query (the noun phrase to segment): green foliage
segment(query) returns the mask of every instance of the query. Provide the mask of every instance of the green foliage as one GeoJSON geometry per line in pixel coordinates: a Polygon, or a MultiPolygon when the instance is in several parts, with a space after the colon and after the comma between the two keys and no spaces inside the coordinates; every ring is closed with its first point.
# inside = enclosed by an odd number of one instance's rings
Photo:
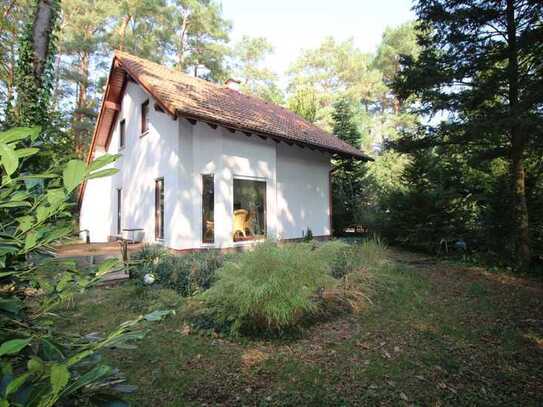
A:
{"type": "Polygon", "coordinates": [[[331,276],[337,279],[343,278],[347,274],[355,270],[360,265],[358,256],[355,255],[356,252],[352,245],[346,243],[340,240],[332,240],[321,245],[320,244],[316,250],[314,255],[319,256],[321,260],[325,262],[328,266],[328,271],[331,276]]]}
{"type": "Polygon", "coordinates": [[[340,138],[356,148],[360,148],[360,133],[354,121],[354,115],[351,103],[347,98],[341,98],[334,103],[334,110],[332,114],[332,118],[334,122],[333,133],[340,138]]]}
{"type": "Polygon", "coordinates": [[[234,45],[233,52],[233,78],[241,81],[240,90],[244,93],[254,95],[277,104],[281,104],[284,98],[282,92],[277,83],[277,75],[271,70],[265,66],[265,59],[273,52],[273,48],[269,42],[263,37],[252,38],[244,35],[238,43],[234,45]]]}
{"type": "MultiPolygon", "coordinates": [[[[332,179],[333,215],[333,230],[340,231],[347,226],[356,223],[356,213],[360,210],[360,206],[363,202],[362,198],[363,190],[363,180],[365,169],[362,163],[356,160],[340,158],[335,158],[332,163],[332,179]]],[[[351,103],[347,98],[341,98],[334,105],[334,111],[332,115],[334,122],[334,134],[343,140],[356,147],[360,147],[360,133],[354,121],[354,115],[351,103]]]]}
{"type": "Polygon", "coordinates": [[[364,268],[374,269],[381,266],[386,256],[386,246],[383,241],[377,238],[365,239],[359,242],[348,243],[342,240],[333,240],[319,245],[315,251],[315,255],[319,256],[323,261],[327,263],[329,272],[334,278],[339,279],[356,272],[364,268]]]}
{"type": "Polygon", "coordinates": [[[289,110],[297,114],[305,119],[311,123],[315,123],[317,119],[318,105],[317,95],[315,90],[310,87],[302,87],[297,89],[296,89],[295,93],[288,99],[287,105],[289,110]]]}
{"type": "Polygon", "coordinates": [[[360,243],[354,247],[355,253],[354,255],[360,259],[360,265],[367,268],[371,268],[375,269],[381,266],[385,263],[387,256],[387,246],[385,242],[381,239],[377,237],[372,237],[374,238],[364,240],[360,243]]]}
{"type": "Polygon", "coordinates": [[[378,48],[374,63],[376,67],[380,70],[386,83],[390,85],[395,78],[400,69],[401,57],[408,56],[416,59],[420,52],[420,47],[417,41],[416,23],[412,22],[408,22],[393,28],[387,27],[383,35],[381,43],[378,48]]]}
{"type": "Polygon", "coordinates": [[[109,382],[115,375],[115,370],[100,361],[98,353],[101,349],[124,345],[126,341],[142,338],[142,333],[134,329],[141,318],[126,322],[110,333],[94,340],[69,336],[57,330],[59,320],[51,310],[97,283],[102,275],[118,265],[114,261],[83,271],[77,269],[74,261],[58,259],[50,256],[51,245],[71,235],[70,196],[75,187],[87,179],[98,176],[111,157],[87,166],[81,162],[71,162],[60,175],[58,169],[38,174],[30,174],[24,171],[28,159],[38,152],[37,148],[21,147],[22,143],[28,145],[40,130],[20,128],[0,133],[0,173],[2,177],[0,185],[0,258],[2,294],[0,304],[0,363],[3,379],[0,387],[3,405],[23,405],[54,406],[69,400],[76,403],[92,399],[109,386],[109,382]],[[43,183],[43,189],[31,186],[37,179],[43,183]]]}
{"type": "Polygon", "coordinates": [[[146,246],[135,258],[136,262],[141,261],[133,275],[141,283],[143,283],[143,277],[147,274],[152,274],[156,279],[158,285],[176,290],[181,296],[186,297],[191,296],[204,291],[210,287],[214,279],[216,270],[223,265],[224,257],[213,251],[209,251],[198,253],[190,253],[179,255],[171,254],[159,246],[146,246]]]}
{"type": "Polygon", "coordinates": [[[225,57],[229,51],[227,44],[232,23],[224,18],[221,4],[215,1],[203,0],[176,0],[170,11],[170,15],[166,16],[164,28],[170,35],[169,42],[173,46],[176,57],[176,65],[179,69],[209,80],[220,81],[225,81],[225,57]],[[172,31],[170,23],[172,16],[178,23],[172,31]]]}
{"type": "Polygon", "coordinates": [[[414,100],[400,100],[390,87],[393,79],[400,69],[400,62],[404,55],[416,59],[420,51],[420,46],[416,41],[417,29],[414,23],[407,23],[396,27],[386,29],[375,55],[365,54],[355,47],[351,41],[338,42],[331,38],[325,39],[318,48],[305,50],[290,68],[290,74],[288,107],[292,110],[371,155],[376,160],[364,166],[356,164],[352,165],[346,160],[335,160],[333,176],[333,217],[334,233],[340,234],[342,228],[354,223],[368,225],[372,231],[382,231],[387,200],[390,193],[404,189],[400,176],[409,160],[408,156],[387,148],[388,143],[398,139],[404,132],[418,128],[419,117],[408,110],[414,100]]]}
{"type": "MultiPolygon", "coordinates": [[[[477,199],[480,211],[484,211],[488,205],[501,207],[513,221],[511,228],[506,232],[513,245],[500,248],[524,270],[530,260],[530,237],[536,230],[529,222],[535,219],[529,215],[530,188],[538,183],[540,171],[528,175],[534,184],[526,184],[526,173],[533,170],[532,160],[539,161],[541,156],[541,128],[543,124],[541,110],[543,95],[540,90],[543,82],[543,72],[536,67],[543,54],[539,38],[543,33],[541,3],[535,0],[492,3],[481,0],[466,2],[433,1],[418,1],[415,7],[418,17],[420,54],[417,59],[403,58],[403,67],[393,85],[401,100],[418,99],[413,112],[439,118],[424,126],[407,132],[394,144],[399,151],[410,152],[437,147],[442,159],[449,162],[459,157],[466,164],[465,173],[489,171],[488,167],[494,159],[508,160],[512,186],[507,190],[496,181],[495,187],[477,199]],[[511,205],[507,208],[494,198],[498,190],[508,195],[502,195],[502,199],[511,205]]],[[[475,195],[480,192],[479,184],[473,183],[467,193],[475,195]]],[[[455,206],[454,195],[445,206],[455,206]]],[[[451,222],[462,223],[462,217],[456,217],[451,222]]],[[[488,228],[482,221],[478,227],[488,228]]],[[[486,239],[496,238],[488,233],[486,239]]],[[[441,216],[450,216],[445,212],[441,216]]]]}
{"type": "Polygon", "coordinates": [[[318,48],[303,51],[300,56],[291,66],[289,70],[290,81],[288,88],[289,92],[294,95],[300,95],[300,92],[307,93],[310,99],[303,103],[311,112],[312,108],[311,93],[308,89],[312,89],[317,99],[316,106],[318,107],[314,122],[327,130],[331,130],[332,124],[331,112],[333,104],[339,95],[346,95],[357,102],[364,100],[368,103],[379,98],[379,96],[385,88],[379,72],[371,66],[372,56],[355,47],[352,40],[338,42],[331,37],[326,37],[318,48]]]}
{"type": "Polygon", "coordinates": [[[312,241],[314,237],[313,238],[313,233],[311,229],[309,228],[308,228],[304,235],[303,240],[305,242],[310,242],[312,241]]]}
{"type": "Polygon", "coordinates": [[[237,262],[226,262],[217,273],[217,280],[214,285],[200,296],[217,325],[227,328],[231,334],[279,332],[295,327],[301,319],[318,311],[318,302],[315,297],[319,289],[335,286],[335,281],[328,273],[328,264],[315,254],[313,244],[293,244],[280,247],[271,242],[265,242],[250,252],[244,253],[237,262]]]}
{"type": "MultiPolygon", "coordinates": [[[[20,38],[15,75],[16,102],[14,106],[7,109],[13,109],[14,113],[9,126],[40,126],[44,129],[48,128],[51,111],[51,99],[54,82],[54,69],[53,64],[56,51],[57,33],[60,10],[60,0],[50,1],[52,14],[50,26],[47,35],[49,36],[48,53],[45,59],[42,73],[37,72],[33,43],[33,20],[28,21],[20,38]]],[[[34,5],[33,11],[37,10],[34,5]]]]}
{"type": "Polygon", "coordinates": [[[386,210],[382,219],[384,226],[381,231],[390,241],[414,248],[435,252],[439,250],[442,238],[450,242],[459,239],[470,240],[470,247],[480,209],[477,207],[474,195],[470,193],[466,187],[470,179],[465,174],[459,160],[447,163],[435,153],[423,152],[415,154],[402,175],[403,189],[390,192],[382,202],[386,210]]]}

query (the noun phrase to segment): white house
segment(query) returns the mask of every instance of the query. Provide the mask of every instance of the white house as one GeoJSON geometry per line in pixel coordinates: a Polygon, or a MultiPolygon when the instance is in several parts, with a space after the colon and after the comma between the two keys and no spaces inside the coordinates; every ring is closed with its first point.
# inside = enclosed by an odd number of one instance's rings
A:
{"type": "Polygon", "coordinates": [[[80,228],[88,230],[91,242],[106,242],[131,231],[147,242],[158,243],[173,249],[229,248],[268,238],[280,240],[302,238],[309,228],[315,236],[329,237],[331,230],[330,160],[335,154],[365,160],[370,159],[365,154],[282,107],[219,85],[195,78],[123,52],[116,52],[88,157],[89,161],[105,153],[122,154],[113,165],[120,171],[112,177],[90,180],[82,188],[80,196],[80,228]]]}

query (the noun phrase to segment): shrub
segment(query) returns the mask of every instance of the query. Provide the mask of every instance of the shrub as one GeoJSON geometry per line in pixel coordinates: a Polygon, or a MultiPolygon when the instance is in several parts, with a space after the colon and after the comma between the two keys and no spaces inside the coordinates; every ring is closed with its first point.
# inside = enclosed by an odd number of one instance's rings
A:
{"type": "Polygon", "coordinates": [[[200,297],[207,307],[207,312],[215,320],[215,326],[225,327],[231,334],[272,332],[278,333],[293,327],[304,317],[312,314],[318,310],[319,304],[316,295],[320,289],[335,286],[335,281],[328,273],[328,266],[321,256],[315,256],[313,245],[300,243],[278,247],[275,243],[267,242],[256,247],[254,251],[248,252],[239,257],[238,262],[226,262],[217,273],[217,279],[214,285],[200,297]]]}
{"type": "Polygon", "coordinates": [[[150,289],[142,289],[137,299],[134,299],[133,303],[134,305],[133,309],[137,309],[143,313],[151,312],[158,309],[175,309],[179,307],[182,301],[182,299],[178,292],[170,288],[154,287],[150,289]]]}
{"type": "Polygon", "coordinates": [[[308,226],[307,231],[304,236],[303,239],[304,242],[310,242],[314,239],[312,230],[311,230],[308,226]]]}
{"type": "Polygon", "coordinates": [[[170,255],[168,251],[165,247],[159,245],[155,245],[145,244],[141,251],[140,251],[133,256],[134,260],[149,264],[150,263],[155,263],[166,257],[170,255]]]}
{"type": "MultiPolygon", "coordinates": [[[[107,396],[111,403],[126,405],[120,401],[115,401],[113,385],[120,382],[117,371],[101,358],[100,351],[107,348],[119,347],[129,341],[143,338],[143,332],[135,330],[144,317],[124,323],[99,338],[77,337],[62,330],[60,318],[52,311],[69,301],[78,293],[84,292],[97,283],[104,274],[119,266],[118,260],[107,260],[98,266],[80,270],[73,260],[53,258],[49,253],[52,245],[69,237],[72,232],[71,206],[73,191],[85,180],[113,174],[116,170],[104,167],[116,160],[116,156],[104,155],[87,165],[82,160],[70,160],[62,169],[58,168],[39,174],[29,172],[33,169],[26,157],[36,158],[38,147],[28,147],[40,133],[40,129],[17,128],[0,133],[0,229],[2,234],[0,248],[0,284],[2,291],[0,302],[0,349],[2,376],[0,388],[2,389],[1,405],[23,406],[87,405],[101,401],[107,396]],[[30,186],[34,180],[40,180],[41,189],[30,186]]],[[[155,315],[151,317],[156,321],[161,315],[155,315]]]]}
{"type": "Polygon", "coordinates": [[[386,257],[386,247],[380,239],[376,238],[366,239],[358,243],[349,244],[342,240],[333,240],[325,243],[318,246],[315,253],[323,259],[328,265],[330,274],[335,278],[340,279],[344,278],[345,276],[362,268],[372,268],[379,267],[384,261],[386,257]]]}
{"type": "Polygon", "coordinates": [[[332,240],[321,245],[316,249],[315,254],[320,257],[323,261],[327,263],[329,272],[335,279],[340,279],[360,266],[361,261],[359,257],[355,246],[351,245],[339,240],[332,240]]]}
{"type": "Polygon", "coordinates": [[[373,272],[382,267],[386,261],[386,247],[380,239],[374,238],[351,243],[341,240],[330,241],[319,246],[316,250],[316,254],[325,260],[328,264],[330,274],[334,277],[341,280],[341,284],[337,287],[324,290],[321,295],[322,307],[328,314],[346,311],[353,312],[359,312],[371,304],[370,294],[375,291],[374,286],[373,272]]]}
{"type": "Polygon", "coordinates": [[[135,258],[141,261],[134,273],[135,277],[141,282],[145,274],[152,273],[156,278],[158,283],[163,287],[174,289],[181,295],[187,297],[203,291],[207,289],[211,286],[216,270],[222,266],[224,257],[216,252],[212,251],[179,255],[170,254],[160,246],[150,246],[144,248],[135,258]]]}

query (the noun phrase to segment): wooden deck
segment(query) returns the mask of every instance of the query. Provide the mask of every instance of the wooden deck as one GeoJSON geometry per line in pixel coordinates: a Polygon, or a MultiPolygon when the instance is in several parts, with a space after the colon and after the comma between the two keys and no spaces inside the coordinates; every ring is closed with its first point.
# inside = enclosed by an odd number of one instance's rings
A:
{"type": "MultiPolygon", "coordinates": [[[[120,246],[118,242],[110,242],[106,243],[92,243],[88,244],[84,243],[76,243],[57,246],[54,248],[57,257],[61,258],[72,257],[95,256],[99,256],[120,257],[121,255],[120,246]]],[[[137,252],[143,248],[144,244],[142,243],[128,244],[129,253],[137,252]]]]}
{"type": "MultiPolygon", "coordinates": [[[[122,258],[120,244],[117,242],[110,242],[108,243],[93,243],[89,244],[83,243],[74,243],[55,247],[55,255],[59,258],[68,258],[73,259],[82,267],[87,267],[90,265],[97,265],[109,258],[122,258]]],[[[116,270],[104,275],[99,285],[104,286],[109,286],[116,285],[129,279],[129,275],[122,270],[116,270]]],[[[143,243],[128,244],[129,255],[137,252],[143,248],[143,243]]]]}

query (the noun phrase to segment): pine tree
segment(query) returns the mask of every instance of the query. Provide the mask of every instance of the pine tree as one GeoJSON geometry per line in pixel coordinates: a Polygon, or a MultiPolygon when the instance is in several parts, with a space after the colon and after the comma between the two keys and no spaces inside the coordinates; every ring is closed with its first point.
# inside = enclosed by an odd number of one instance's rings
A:
{"type": "MultiPolygon", "coordinates": [[[[347,226],[359,222],[359,210],[362,203],[362,196],[364,169],[363,164],[359,161],[348,158],[337,158],[333,160],[332,167],[333,227],[335,232],[339,232],[347,226]]],[[[343,97],[338,100],[334,105],[334,109],[332,116],[334,123],[334,135],[345,141],[355,147],[360,149],[361,135],[354,121],[354,114],[352,108],[351,103],[347,98],[343,97]]]]}
{"type": "Polygon", "coordinates": [[[8,2],[3,2],[0,6],[0,104],[0,119],[3,128],[7,128],[12,127],[15,123],[14,109],[15,95],[15,75],[17,55],[17,49],[20,41],[19,36],[22,27],[26,27],[26,23],[28,18],[26,10],[22,1],[12,1],[8,2]]]}
{"type": "Polygon", "coordinates": [[[437,145],[456,147],[461,146],[464,155],[470,157],[475,166],[480,161],[502,157],[511,163],[512,199],[511,217],[515,220],[514,236],[517,267],[525,270],[530,262],[530,232],[526,199],[526,175],[525,160],[529,150],[541,147],[543,120],[541,112],[543,107],[543,41],[542,6],[539,0],[460,0],[456,1],[438,0],[419,0],[415,8],[419,20],[421,54],[417,60],[407,58],[394,88],[404,100],[412,95],[421,99],[419,114],[434,115],[445,113],[446,119],[438,123],[433,122],[419,132],[404,137],[397,146],[406,152],[437,145]]]}
{"type": "Polygon", "coordinates": [[[310,87],[302,87],[297,89],[295,93],[288,99],[288,109],[296,113],[311,123],[315,123],[317,118],[318,104],[317,97],[316,93],[314,89],[310,87]]]}
{"type": "Polygon", "coordinates": [[[21,36],[17,56],[15,75],[16,103],[13,109],[8,106],[8,117],[14,126],[34,126],[38,125],[47,128],[49,120],[53,82],[53,62],[56,51],[56,32],[60,10],[60,0],[50,1],[38,0],[35,4],[33,19],[27,24],[21,36]]]}
{"type": "Polygon", "coordinates": [[[73,108],[70,113],[70,135],[73,141],[75,155],[81,158],[90,140],[95,119],[97,115],[96,80],[92,78],[91,72],[99,62],[99,54],[107,43],[108,36],[107,23],[116,9],[109,0],[63,0],[62,5],[65,21],[63,28],[60,45],[65,58],[62,67],[62,79],[70,84],[69,93],[73,93],[74,99],[73,108]]]}
{"type": "Polygon", "coordinates": [[[198,77],[202,77],[209,80],[222,81],[226,79],[226,73],[225,58],[229,51],[227,44],[229,39],[229,33],[231,29],[231,23],[223,17],[221,4],[212,0],[175,0],[171,15],[171,19],[175,22],[174,27],[170,30],[171,36],[169,40],[170,47],[175,55],[175,62],[177,69],[188,72],[198,77]]]}
{"type": "Polygon", "coordinates": [[[232,70],[233,78],[241,81],[241,90],[243,93],[250,94],[280,105],[283,101],[283,94],[277,83],[278,78],[276,74],[266,66],[265,61],[268,56],[273,52],[273,48],[266,38],[262,37],[255,37],[243,36],[241,40],[234,45],[232,49],[233,56],[232,61],[232,70]]]}

